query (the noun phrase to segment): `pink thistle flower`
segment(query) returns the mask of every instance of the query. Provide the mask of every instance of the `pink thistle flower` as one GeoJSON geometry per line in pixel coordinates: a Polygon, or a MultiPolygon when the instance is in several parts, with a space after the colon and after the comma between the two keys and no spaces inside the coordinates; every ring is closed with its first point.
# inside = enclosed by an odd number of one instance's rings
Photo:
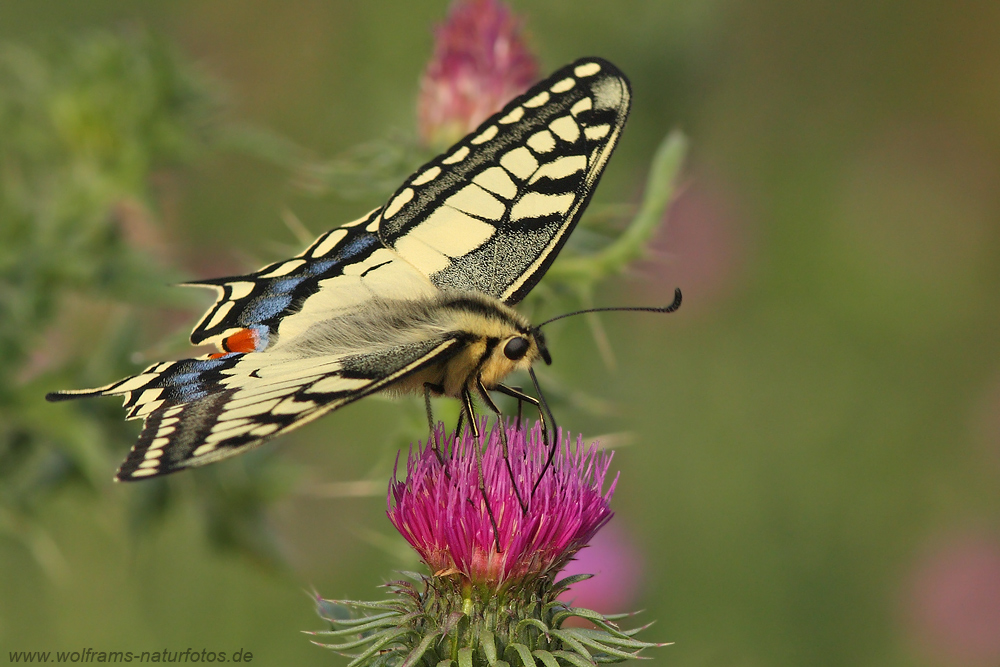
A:
{"type": "Polygon", "coordinates": [[[318,611],[332,628],[315,634],[330,637],[334,643],[320,644],[350,656],[355,667],[413,667],[423,665],[475,666],[508,664],[593,666],[639,657],[644,649],[665,645],[635,638],[640,629],[621,630],[613,618],[559,601],[559,596],[588,575],[555,579],[560,569],[613,517],[609,505],[618,477],[603,491],[612,455],[559,433],[552,466],[547,465],[550,452],[538,423],[528,432],[498,425],[487,434],[485,447],[468,432],[458,437],[437,427],[429,442],[409,451],[406,478],[397,482],[398,463],[388,490],[388,518],[431,568],[432,576],[410,575],[418,584],[395,580],[386,584],[392,599],[373,602],[317,600],[318,611]],[[502,456],[501,433],[507,433],[509,460],[502,456]],[[591,628],[570,627],[573,619],[586,619],[591,628]],[[486,487],[480,491],[480,473],[486,487]]]}
{"type": "Polygon", "coordinates": [[[430,146],[447,146],[469,133],[510,99],[521,93],[537,80],[538,64],[522,38],[519,19],[499,0],[459,0],[453,4],[446,21],[436,29],[434,53],[423,75],[418,103],[418,118],[420,137],[430,146]]]}
{"type": "Polygon", "coordinates": [[[409,453],[406,479],[390,483],[388,518],[426,563],[437,578],[458,574],[464,582],[499,590],[555,574],[613,517],[609,504],[617,481],[617,475],[606,492],[602,491],[612,456],[593,445],[585,449],[580,436],[573,447],[570,438],[561,436],[554,461],[532,495],[532,489],[545,467],[550,452],[542,437],[540,423],[528,432],[508,426],[509,458],[517,484],[517,494],[502,454],[500,432],[496,426],[489,434],[482,460],[486,497],[479,491],[475,440],[468,431],[457,441],[439,428],[433,435],[434,443],[446,453],[443,464],[432,446],[424,445],[409,453]],[[523,511],[517,497],[524,499],[528,508],[523,511]],[[496,522],[496,535],[489,513],[491,509],[496,522]]]}

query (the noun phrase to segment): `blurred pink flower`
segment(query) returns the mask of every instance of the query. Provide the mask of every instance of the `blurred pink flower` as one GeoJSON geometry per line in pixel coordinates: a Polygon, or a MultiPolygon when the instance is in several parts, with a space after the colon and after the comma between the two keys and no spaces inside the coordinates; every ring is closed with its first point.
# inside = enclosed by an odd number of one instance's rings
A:
{"type": "Polygon", "coordinates": [[[954,538],[928,553],[919,560],[912,576],[907,604],[909,619],[917,642],[933,657],[948,665],[971,667],[1000,665],[1000,542],[995,535],[969,534],[954,538]]]}
{"type": "Polygon", "coordinates": [[[642,559],[630,536],[618,522],[608,525],[591,540],[589,546],[578,552],[562,571],[559,578],[572,575],[588,573],[596,576],[570,587],[567,597],[576,606],[591,609],[604,614],[622,613],[630,609],[636,600],[643,571],[642,559]]]}
{"type": "Polygon", "coordinates": [[[524,43],[518,18],[499,0],[458,0],[452,6],[446,21],[436,29],[434,53],[422,77],[418,108],[419,133],[424,142],[435,147],[448,146],[470,132],[513,97],[525,91],[537,78],[537,62],[524,43]]]}

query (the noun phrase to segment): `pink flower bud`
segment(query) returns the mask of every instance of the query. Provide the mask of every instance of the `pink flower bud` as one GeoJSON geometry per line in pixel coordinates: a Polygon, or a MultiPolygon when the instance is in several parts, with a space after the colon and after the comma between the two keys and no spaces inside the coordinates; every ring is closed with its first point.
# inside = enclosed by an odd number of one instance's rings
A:
{"type": "Polygon", "coordinates": [[[453,4],[447,19],[435,32],[434,54],[423,75],[418,105],[419,134],[427,145],[440,148],[450,145],[474,129],[485,119],[502,108],[507,101],[524,91],[537,80],[537,62],[524,43],[517,17],[499,0],[459,0],[453,4]]]}

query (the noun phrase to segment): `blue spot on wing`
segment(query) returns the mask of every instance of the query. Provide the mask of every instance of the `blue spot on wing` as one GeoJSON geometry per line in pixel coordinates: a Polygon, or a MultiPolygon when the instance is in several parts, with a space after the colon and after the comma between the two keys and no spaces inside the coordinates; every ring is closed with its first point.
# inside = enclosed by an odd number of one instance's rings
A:
{"type": "Polygon", "coordinates": [[[230,367],[243,355],[234,353],[221,358],[211,359],[190,359],[179,362],[172,373],[165,374],[160,377],[157,384],[165,390],[164,398],[174,403],[189,403],[225,389],[217,383],[220,378],[219,372],[230,367]]]}
{"type": "Polygon", "coordinates": [[[185,367],[195,372],[201,372],[214,370],[226,364],[226,361],[222,359],[192,359],[185,362],[185,367]]]}
{"type": "MultiPolygon", "coordinates": [[[[345,244],[340,250],[336,258],[311,262],[304,266],[299,274],[273,279],[267,286],[267,291],[252,301],[240,314],[238,320],[241,326],[250,327],[270,320],[282,314],[292,303],[295,297],[293,293],[304,283],[333,269],[359,260],[381,246],[381,242],[375,234],[365,233],[345,244]]],[[[263,343],[258,349],[264,349],[267,343],[263,343]]]]}
{"type": "Polygon", "coordinates": [[[178,387],[175,391],[176,400],[183,403],[190,403],[209,395],[209,392],[205,390],[201,384],[178,387]]]}
{"type": "Polygon", "coordinates": [[[303,272],[311,276],[322,274],[331,268],[339,264],[337,260],[328,260],[319,260],[309,263],[303,270],[303,272]]]}
{"type": "Polygon", "coordinates": [[[293,276],[295,277],[280,278],[273,281],[268,289],[268,294],[281,294],[293,291],[298,285],[307,280],[307,276],[293,276]]]}
{"type": "Polygon", "coordinates": [[[366,234],[353,240],[342,248],[337,257],[338,261],[348,261],[370,250],[376,246],[380,245],[380,242],[374,234],[366,234]]]}
{"type": "Polygon", "coordinates": [[[272,296],[265,296],[255,300],[254,304],[242,314],[241,321],[251,324],[256,324],[267,320],[281,313],[292,301],[292,296],[288,294],[281,294],[272,296]]]}
{"type": "Polygon", "coordinates": [[[170,385],[184,385],[196,382],[200,376],[200,373],[196,372],[187,372],[173,375],[166,379],[165,384],[170,385]]]}
{"type": "MultiPolygon", "coordinates": [[[[209,336],[218,334],[234,327],[253,328],[258,334],[257,351],[266,349],[268,335],[276,330],[281,318],[299,303],[313,295],[319,288],[319,280],[342,274],[344,267],[363,260],[384,245],[376,234],[360,230],[353,230],[343,245],[337,248],[335,257],[326,257],[308,261],[297,270],[288,275],[265,279],[256,277],[272,269],[281,263],[272,264],[253,275],[242,277],[253,280],[255,284],[253,293],[244,298],[230,300],[234,305],[229,313],[210,328],[200,326],[192,336],[192,342],[199,343],[209,336]]],[[[238,279],[225,279],[231,282],[238,279]]]]}
{"type": "Polygon", "coordinates": [[[260,351],[266,349],[269,343],[270,332],[269,327],[257,325],[259,326],[250,327],[256,332],[257,342],[256,351],[260,351]]]}

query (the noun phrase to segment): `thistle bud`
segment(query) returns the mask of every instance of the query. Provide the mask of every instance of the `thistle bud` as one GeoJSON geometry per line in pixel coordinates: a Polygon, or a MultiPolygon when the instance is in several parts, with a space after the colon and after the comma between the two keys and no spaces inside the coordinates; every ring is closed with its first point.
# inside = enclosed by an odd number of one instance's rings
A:
{"type": "Polygon", "coordinates": [[[446,21],[436,29],[434,53],[423,74],[418,104],[418,120],[420,136],[425,143],[434,148],[442,148],[450,145],[472,130],[509,100],[524,91],[537,80],[538,64],[525,44],[521,33],[520,22],[501,0],[460,0],[453,4],[446,21]]]}

